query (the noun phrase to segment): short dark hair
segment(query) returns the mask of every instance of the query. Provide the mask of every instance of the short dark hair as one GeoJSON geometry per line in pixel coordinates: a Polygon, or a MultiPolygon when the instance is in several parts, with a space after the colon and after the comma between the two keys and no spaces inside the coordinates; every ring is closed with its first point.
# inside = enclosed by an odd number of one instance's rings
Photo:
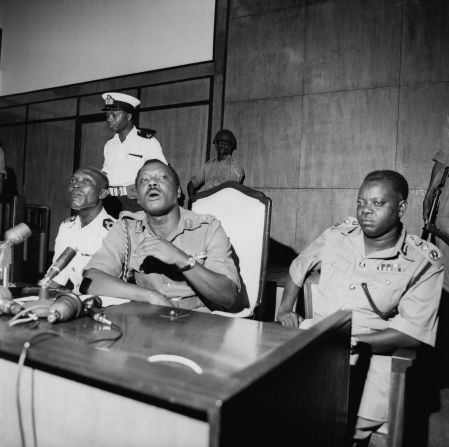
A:
{"type": "Polygon", "coordinates": [[[166,166],[172,173],[175,179],[176,185],[176,186],[180,186],[180,180],[178,175],[174,168],[169,164],[167,164],[162,161],[158,159],[149,159],[144,163],[137,173],[135,181],[135,185],[137,186],[137,180],[139,176],[142,169],[146,166],[151,163],[160,163],[166,166]]]}
{"type": "Polygon", "coordinates": [[[407,200],[409,191],[408,183],[406,179],[399,173],[395,171],[391,170],[377,170],[371,172],[364,177],[363,183],[373,181],[384,182],[388,182],[395,191],[401,196],[402,200],[407,200]]]}

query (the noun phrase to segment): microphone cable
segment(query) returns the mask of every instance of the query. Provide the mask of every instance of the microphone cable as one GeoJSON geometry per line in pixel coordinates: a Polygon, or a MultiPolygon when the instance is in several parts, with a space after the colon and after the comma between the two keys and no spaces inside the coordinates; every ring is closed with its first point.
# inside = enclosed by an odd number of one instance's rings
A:
{"type": "MultiPolygon", "coordinates": [[[[41,333],[37,334],[30,339],[24,342],[18,362],[18,369],[16,381],[16,402],[18,417],[21,440],[22,447],[26,447],[25,431],[24,430],[22,408],[20,398],[20,393],[21,381],[23,369],[29,349],[34,345],[42,341],[48,336],[59,336],[59,334],[51,331],[41,333]]],[[[34,447],[37,447],[37,440],[35,424],[34,399],[34,375],[32,370],[32,394],[31,398],[32,406],[32,410],[31,414],[33,438],[34,447]]]]}

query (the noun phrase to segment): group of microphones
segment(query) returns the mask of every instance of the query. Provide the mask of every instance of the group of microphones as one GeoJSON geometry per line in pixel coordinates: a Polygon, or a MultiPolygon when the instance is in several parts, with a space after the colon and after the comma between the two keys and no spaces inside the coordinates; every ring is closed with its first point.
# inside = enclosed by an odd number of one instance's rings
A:
{"type": "MultiPolygon", "coordinates": [[[[40,282],[39,295],[36,301],[20,303],[12,299],[12,295],[9,289],[5,287],[0,290],[0,315],[5,314],[13,315],[17,317],[21,314],[26,314],[34,316],[36,318],[46,318],[51,323],[61,322],[71,320],[86,315],[91,317],[95,320],[106,324],[109,322],[101,314],[97,314],[94,310],[102,307],[101,297],[95,296],[89,297],[82,301],[79,296],[71,292],[59,292],[54,300],[50,297],[49,289],[53,278],[57,276],[71,261],[75,257],[77,250],[71,247],[67,247],[57,259],[53,262],[40,282]]],[[[25,223],[21,223],[5,232],[5,241],[0,244],[0,263],[3,268],[6,263],[1,261],[2,256],[4,251],[10,249],[12,245],[16,245],[25,241],[32,233],[29,227],[25,223]]]]}

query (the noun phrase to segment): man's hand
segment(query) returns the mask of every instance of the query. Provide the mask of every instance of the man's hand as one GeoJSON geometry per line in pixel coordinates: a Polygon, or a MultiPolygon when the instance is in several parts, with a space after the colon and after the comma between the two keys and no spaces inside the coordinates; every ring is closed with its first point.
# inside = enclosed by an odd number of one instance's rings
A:
{"type": "Polygon", "coordinates": [[[135,256],[144,258],[148,256],[152,256],[169,265],[175,265],[181,269],[185,265],[188,258],[187,254],[166,240],[157,236],[152,236],[145,239],[143,243],[141,243],[135,252],[135,256]]]}
{"type": "Polygon", "coordinates": [[[304,319],[298,314],[296,312],[290,311],[291,312],[287,312],[278,314],[277,319],[284,327],[294,327],[299,328],[299,326],[304,319]]]}

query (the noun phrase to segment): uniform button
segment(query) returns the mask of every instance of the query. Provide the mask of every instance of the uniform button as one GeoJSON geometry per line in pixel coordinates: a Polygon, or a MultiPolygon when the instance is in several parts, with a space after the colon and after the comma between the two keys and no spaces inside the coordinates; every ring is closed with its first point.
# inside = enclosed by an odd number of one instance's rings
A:
{"type": "Polygon", "coordinates": [[[363,260],[359,262],[359,266],[362,268],[366,267],[366,264],[363,260]]]}
{"type": "Polygon", "coordinates": [[[357,287],[353,284],[350,284],[349,287],[350,290],[355,290],[356,288],[357,287]]]}
{"type": "Polygon", "coordinates": [[[391,282],[390,280],[386,280],[385,282],[388,286],[389,284],[390,286],[391,282]]]}

